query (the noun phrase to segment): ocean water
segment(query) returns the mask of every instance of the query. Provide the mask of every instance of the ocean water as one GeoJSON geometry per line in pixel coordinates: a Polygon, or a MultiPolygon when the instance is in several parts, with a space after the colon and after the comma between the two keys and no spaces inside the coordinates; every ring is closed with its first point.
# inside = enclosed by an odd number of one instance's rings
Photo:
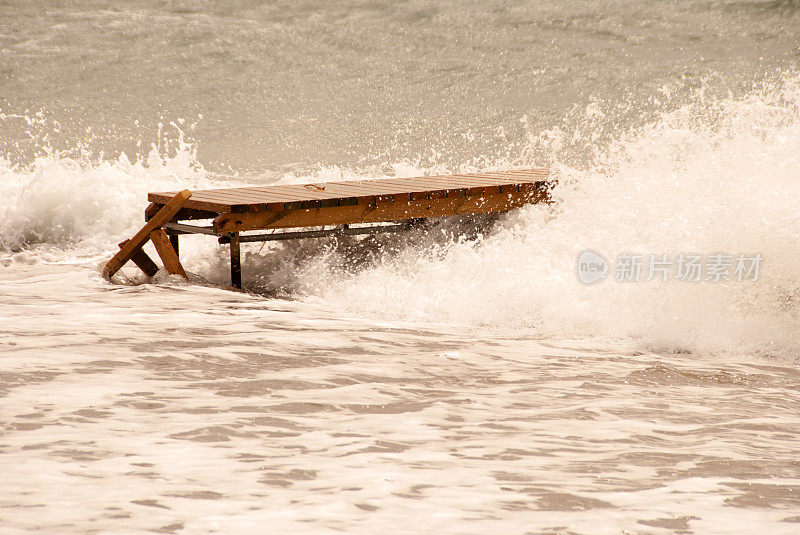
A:
{"type": "Polygon", "coordinates": [[[0,533],[420,533],[707,534],[800,532],[800,9],[796,1],[408,2],[105,1],[53,2],[13,0],[0,3],[0,469],[0,533]],[[180,252],[191,282],[160,274],[151,280],[129,265],[109,283],[99,272],[119,243],[140,228],[148,191],[502,169],[546,165],[558,180],[552,205],[516,209],[487,228],[444,222],[400,236],[244,245],[245,293],[229,290],[227,252],[208,237],[182,237],[180,252]],[[759,277],[714,281],[615,280],[624,255],[712,255],[761,255],[759,277]],[[587,249],[610,261],[611,273],[597,284],[581,284],[575,261],[587,249]]]}

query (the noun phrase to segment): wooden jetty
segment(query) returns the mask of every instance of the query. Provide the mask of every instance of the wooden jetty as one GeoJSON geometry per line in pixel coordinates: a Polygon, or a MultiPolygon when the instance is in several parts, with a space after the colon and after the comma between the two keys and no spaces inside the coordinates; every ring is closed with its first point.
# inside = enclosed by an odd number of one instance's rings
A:
{"type": "Polygon", "coordinates": [[[151,193],[147,197],[151,203],[145,211],[146,224],[134,237],[121,243],[120,250],[104,267],[104,275],[110,279],[128,260],[132,261],[151,277],[159,268],[141,248],[152,239],[167,272],[187,277],[179,259],[179,234],[203,234],[217,237],[220,243],[228,243],[230,247],[232,287],[242,288],[240,243],[250,242],[403,231],[420,220],[471,214],[502,213],[529,203],[547,202],[552,184],[545,169],[524,169],[511,171],[373,180],[347,181],[173,192],[151,193]]]}

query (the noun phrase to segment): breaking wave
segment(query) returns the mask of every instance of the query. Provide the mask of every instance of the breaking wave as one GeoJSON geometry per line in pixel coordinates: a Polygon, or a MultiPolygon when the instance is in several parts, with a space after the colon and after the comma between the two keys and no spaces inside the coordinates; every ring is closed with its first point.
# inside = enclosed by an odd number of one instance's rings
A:
{"type": "MultiPolygon", "coordinates": [[[[548,337],[634,337],[650,347],[680,351],[742,351],[774,354],[797,351],[800,343],[800,76],[786,76],[777,84],[766,84],[743,98],[715,99],[698,92],[692,103],[662,114],[657,120],[624,133],[580,168],[559,160],[565,142],[580,143],[581,137],[554,130],[532,139],[530,148],[549,144],[558,181],[554,207],[530,206],[507,215],[491,233],[480,239],[405,250],[370,268],[346,275],[340,270],[305,269],[301,284],[307,294],[320,296],[331,305],[378,314],[456,321],[548,337]],[[678,280],[622,283],[611,280],[584,286],[576,276],[576,258],[586,249],[598,251],[611,261],[622,253],[659,254],[761,254],[763,260],[757,281],[685,282],[678,280]]],[[[592,132],[591,125],[603,119],[601,111],[589,109],[583,131],[592,132]]]]}
{"type": "MultiPolygon", "coordinates": [[[[331,240],[248,247],[245,251],[246,270],[256,291],[315,301],[351,312],[397,318],[447,321],[508,331],[511,336],[633,338],[650,347],[679,351],[790,353],[800,348],[800,246],[800,76],[786,75],[777,83],[765,85],[743,97],[711,98],[698,91],[691,103],[677,107],[606,142],[581,164],[568,156],[568,147],[598,143],[593,126],[609,119],[598,105],[587,108],[583,122],[570,131],[555,129],[533,135],[514,161],[496,161],[493,166],[549,164],[559,181],[552,206],[531,206],[509,213],[490,229],[465,236],[441,224],[409,236],[335,242],[331,240]],[[758,281],[684,282],[679,280],[622,283],[609,279],[587,286],[576,278],[575,261],[583,250],[595,250],[611,261],[621,254],[760,254],[763,259],[758,281]]],[[[110,162],[52,154],[41,156],[25,167],[0,159],[0,192],[3,198],[0,244],[6,258],[45,260],[107,255],[141,223],[143,204],[147,191],[230,186],[258,179],[219,178],[206,172],[198,162],[193,147],[181,137],[172,148],[153,147],[148,157],[131,162],[124,154],[110,162]]],[[[189,238],[182,249],[187,269],[214,283],[227,279],[225,252],[210,240],[189,238]]],[[[444,170],[402,161],[376,169],[321,168],[312,175],[317,180],[396,174],[406,176],[444,170]]],[[[283,183],[308,180],[308,172],[283,175],[283,183]]]]}

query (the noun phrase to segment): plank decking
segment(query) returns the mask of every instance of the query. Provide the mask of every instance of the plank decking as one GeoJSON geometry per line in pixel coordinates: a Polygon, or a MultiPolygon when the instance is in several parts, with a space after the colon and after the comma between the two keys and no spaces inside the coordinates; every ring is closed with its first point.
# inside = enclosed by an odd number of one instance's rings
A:
{"type": "Polygon", "coordinates": [[[546,169],[526,169],[511,171],[374,180],[344,181],[290,185],[265,186],[176,192],[150,193],[147,198],[151,203],[146,212],[147,225],[132,239],[123,243],[121,251],[109,262],[104,272],[109,278],[130,258],[149,274],[152,269],[141,247],[152,238],[169,272],[185,276],[177,255],[179,234],[194,233],[215,235],[231,246],[231,264],[232,285],[241,288],[240,242],[325,236],[333,233],[352,234],[402,230],[408,227],[409,222],[422,219],[471,214],[505,212],[525,204],[549,201],[550,182],[546,169]],[[255,236],[239,234],[250,230],[294,229],[294,231],[255,236]],[[352,224],[395,223],[399,224],[350,229],[352,224]],[[210,225],[200,226],[180,221],[211,220],[210,225]],[[308,230],[308,227],[323,227],[334,225],[336,229],[308,230]],[[169,243],[165,240],[163,226],[169,236],[169,243]]]}

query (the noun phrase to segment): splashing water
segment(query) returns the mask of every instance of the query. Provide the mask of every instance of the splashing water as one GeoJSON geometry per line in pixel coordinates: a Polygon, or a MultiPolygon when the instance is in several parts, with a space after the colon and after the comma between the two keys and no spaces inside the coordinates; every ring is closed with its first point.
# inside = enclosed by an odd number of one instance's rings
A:
{"type": "Polygon", "coordinates": [[[786,245],[799,243],[800,231],[800,78],[793,76],[740,99],[700,100],[663,115],[658,121],[625,134],[584,169],[559,164],[556,153],[554,169],[559,180],[555,207],[532,206],[510,213],[490,235],[478,241],[464,241],[430,249],[411,248],[377,266],[347,276],[310,269],[299,283],[305,292],[354,310],[404,317],[454,320],[470,324],[527,329],[542,337],[636,337],[651,346],[693,351],[793,352],[798,348],[798,299],[800,295],[800,249],[786,245]],[[574,273],[578,253],[587,249],[601,251],[608,259],[627,252],[677,255],[681,253],[759,253],[765,258],[758,282],[680,282],[620,283],[610,280],[596,286],[581,285],[574,273]]]}
{"type": "Polygon", "coordinates": [[[102,254],[141,225],[143,211],[142,201],[150,190],[173,190],[180,186],[196,188],[209,187],[213,183],[196,159],[196,150],[174,123],[179,135],[174,144],[153,145],[147,157],[131,162],[125,152],[113,161],[93,159],[87,151],[75,157],[50,150],[27,166],[13,165],[7,160],[0,159],[0,185],[2,198],[12,200],[0,206],[0,250],[15,252],[35,250],[35,254],[51,260],[102,254]]]}
{"type": "Polygon", "coordinates": [[[95,1],[80,10],[28,0],[0,6],[0,47],[4,61],[0,73],[0,260],[0,419],[3,423],[0,531],[18,533],[204,533],[323,532],[748,533],[795,534],[798,523],[799,296],[800,80],[797,69],[797,2],[499,2],[271,2],[140,2],[117,10],[95,1]],[[99,275],[103,263],[141,224],[147,191],[413,175],[548,165],[559,180],[552,205],[516,209],[491,226],[446,222],[400,236],[245,245],[245,293],[227,291],[228,252],[207,236],[181,238],[181,258],[192,279],[191,285],[160,273],[151,280],[130,265],[110,284],[99,275]],[[579,283],[575,260],[586,249],[613,261],[619,254],[760,253],[764,262],[756,282],[615,282],[579,283]],[[163,117],[199,117],[197,131],[184,121],[163,117]]]}
{"type": "MultiPolygon", "coordinates": [[[[350,311],[393,318],[444,320],[494,328],[520,330],[538,337],[633,337],[648,346],[680,351],[792,352],[800,343],[797,326],[800,289],[800,250],[786,246],[800,237],[797,201],[800,187],[800,76],[787,74],[779,84],[766,85],[742,98],[715,99],[698,92],[694,102],[665,113],[657,120],[623,133],[582,167],[562,162],[566,138],[573,147],[604,114],[592,105],[572,137],[556,128],[532,138],[523,155],[550,153],[551,167],[559,181],[553,206],[532,206],[507,214],[491,232],[476,239],[442,239],[437,229],[424,236],[383,238],[369,261],[355,265],[344,256],[355,253],[330,241],[274,245],[246,251],[245,263],[257,281],[256,288],[270,293],[276,287],[293,296],[326,301],[350,311]],[[610,259],[624,253],[663,254],[760,253],[764,259],[758,281],[620,283],[612,280],[586,287],[575,277],[575,262],[581,250],[596,250],[610,259]]],[[[181,134],[173,149],[154,146],[146,159],[131,163],[123,153],[117,160],[96,163],[52,154],[38,158],[26,168],[0,163],[4,197],[15,200],[3,206],[0,241],[5,249],[51,260],[105,254],[141,224],[141,201],[148,191],[230,186],[242,183],[212,177],[197,163],[195,149],[181,134]]],[[[227,276],[224,253],[201,239],[189,239],[184,252],[188,269],[221,284],[227,276]]],[[[314,172],[313,181],[374,176],[378,170],[331,167],[314,172]]],[[[385,165],[391,175],[409,176],[444,170],[418,167],[413,161],[385,165]]],[[[279,180],[284,183],[308,181],[307,174],[287,173],[279,180]]]]}

